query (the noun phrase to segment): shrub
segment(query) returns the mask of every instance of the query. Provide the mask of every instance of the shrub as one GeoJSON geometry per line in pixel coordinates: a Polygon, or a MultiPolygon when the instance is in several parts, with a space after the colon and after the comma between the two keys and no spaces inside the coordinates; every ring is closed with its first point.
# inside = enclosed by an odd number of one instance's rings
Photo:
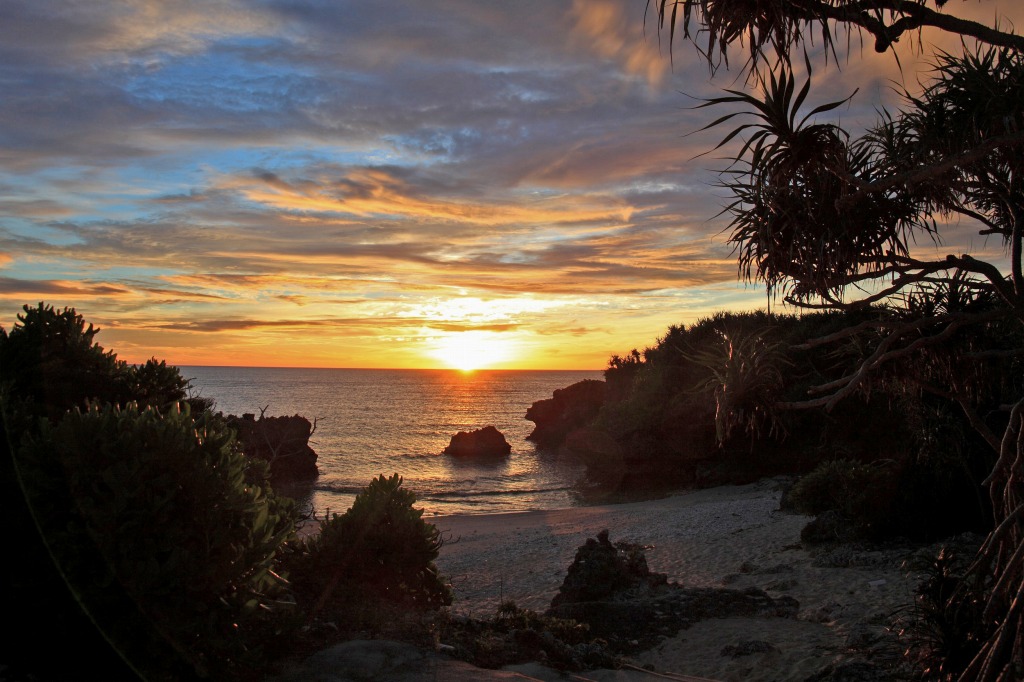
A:
{"type": "MultiPolygon", "coordinates": [[[[0,383],[9,389],[7,409],[17,411],[21,417],[45,416],[54,422],[73,407],[84,407],[86,402],[122,404],[131,402],[163,408],[187,399],[188,381],[181,376],[177,368],[153,359],[139,366],[129,365],[95,342],[95,336],[101,330],[86,322],[73,308],[58,309],[40,302],[34,309],[26,305],[9,333],[0,329],[0,383]]],[[[199,399],[190,399],[199,410],[210,406],[199,399]]]]}
{"type": "Polygon", "coordinates": [[[830,511],[851,535],[874,540],[892,537],[901,537],[930,541],[947,535],[984,528],[988,510],[978,498],[980,487],[971,476],[970,466],[977,463],[952,454],[945,457],[920,455],[900,461],[882,460],[866,463],[843,459],[826,461],[797,481],[781,502],[783,506],[813,516],[830,511]]]}
{"type": "Polygon", "coordinates": [[[236,448],[231,431],[207,412],[194,419],[186,408],[161,414],[155,408],[96,406],[70,412],[56,426],[43,422],[38,434],[28,434],[16,458],[26,494],[53,557],[81,604],[108,638],[145,677],[192,675],[225,677],[261,662],[262,642],[278,630],[284,620],[273,617],[289,609],[283,582],[272,570],[280,547],[293,531],[296,518],[291,501],[275,495],[269,488],[265,464],[246,459],[236,448]]]}
{"type": "Polygon", "coordinates": [[[897,490],[899,474],[892,471],[892,461],[881,460],[868,464],[847,460],[830,460],[820,464],[814,470],[797,481],[787,494],[786,503],[799,512],[810,515],[818,515],[833,511],[843,523],[847,523],[854,535],[876,538],[885,534],[889,528],[889,519],[897,490]]]}
{"type": "Polygon", "coordinates": [[[415,494],[402,488],[402,478],[396,473],[388,479],[382,475],[372,481],[356,498],[351,508],[343,515],[335,515],[321,522],[318,534],[296,544],[287,564],[296,595],[305,606],[315,613],[326,606],[349,606],[368,600],[382,600],[424,609],[435,609],[451,603],[451,588],[440,578],[434,563],[442,543],[438,529],[422,519],[422,510],[414,509],[415,494]]]}
{"type": "Polygon", "coordinates": [[[0,334],[0,381],[9,386],[13,397],[34,414],[57,418],[73,406],[82,406],[87,398],[110,402],[115,400],[117,375],[124,369],[113,353],[104,351],[93,339],[99,330],[88,324],[72,309],[56,310],[51,306],[40,303],[35,309],[24,305],[24,313],[18,315],[18,321],[9,333],[0,334]]]}
{"type": "Polygon", "coordinates": [[[787,499],[792,508],[804,514],[815,515],[828,511],[838,511],[849,517],[854,516],[863,502],[863,497],[869,493],[869,488],[877,477],[876,467],[851,460],[840,459],[822,462],[812,471],[797,481],[787,495],[787,499]]]}
{"type": "Polygon", "coordinates": [[[983,616],[985,596],[988,586],[967,572],[977,550],[976,543],[964,542],[962,537],[950,539],[954,546],[943,546],[935,557],[924,560],[920,555],[905,567],[922,575],[923,579],[917,589],[913,605],[903,610],[896,621],[900,638],[907,646],[906,658],[920,671],[919,679],[957,680],[980,650],[983,639],[979,634],[990,634],[993,624],[983,616]]]}

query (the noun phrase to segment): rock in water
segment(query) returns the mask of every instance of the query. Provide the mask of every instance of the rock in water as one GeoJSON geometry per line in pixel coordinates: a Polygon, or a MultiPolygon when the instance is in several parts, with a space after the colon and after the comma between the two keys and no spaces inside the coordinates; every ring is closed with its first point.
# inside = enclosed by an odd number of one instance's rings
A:
{"type": "Polygon", "coordinates": [[[459,432],[451,438],[449,445],[444,449],[444,453],[458,456],[481,457],[507,455],[511,452],[511,446],[506,440],[503,434],[493,426],[488,426],[469,432],[459,432]]]}
{"type": "Polygon", "coordinates": [[[318,476],[317,455],[308,443],[314,427],[310,421],[300,415],[256,418],[253,414],[246,414],[239,418],[231,414],[226,418],[230,428],[234,429],[246,456],[262,459],[269,463],[271,477],[275,482],[308,481],[318,476]]]}

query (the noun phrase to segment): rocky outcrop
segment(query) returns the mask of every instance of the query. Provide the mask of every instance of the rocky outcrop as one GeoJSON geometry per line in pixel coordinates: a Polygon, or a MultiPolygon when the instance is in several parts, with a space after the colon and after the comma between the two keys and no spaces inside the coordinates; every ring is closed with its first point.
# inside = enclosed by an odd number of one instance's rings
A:
{"type": "Polygon", "coordinates": [[[449,445],[444,449],[443,453],[457,456],[478,457],[484,457],[508,455],[511,451],[511,446],[507,441],[502,433],[493,426],[487,426],[470,432],[459,432],[451,438],[449,445]]]}
{"type": "Polygon", "coordinates": [[[581,427],[570,432],[566,435],[563,445],[564,450],[571,453],[579,458],[591,468],[600,471],[617,471],[622,468],[626,449],[606,431],[593,427],[581,427]]]}
{"type": "Polygon", "coordinates": [[[302,661],[293,662],[279,674],[268,679],[272,682],[308,682],[312,680],[330,680],[334,682],[365,682],[369,680],[386,680],[390,682],[479,682],[501,681],[522,682],[533,679],[510,671],[484,669],[463,661],[453,660],[444,654],[408,643],[384,640],[355,640],[335,644],[312,655],[302,661]]]}
{"type": "Polygon", "coordinates": [[[237,438],[247,456],[261,459],[269,463],[271,478],[273,482],[287,482],[308,480],[318,476],[317,454],[308,444],[315,427],[309,420],[299,415],[255,418],[255,414],[244,414],[241,418],[230,414],[227,418],[228,425],[236,431],[237,438]]]}
{"type": "Polygon", "coordinates": [[[642,547],[625,543],[611,544],[608,531],[604,530],[595,538],[589,539],[579,548],[558,592],[551,602],[552,608],[565,604],[611,600],[618,594],[640,591],[644,592],[668,583],[665,574],[650,573],[642,547]]]}
{"type": "Polygon", "coordinates": [[[592,635],[606,639],[613,650],[624,652],[639,651],[703,619],[733,617],[776,617],[795,618],[800,606],[795,599],[785,596],[774,599],[760,589],[687,588],[667,581],[666,575],[649,572],[642,547],[625,543],[611,543],[606,530],[595,539],[590,539],[579,549],[562,585],[546,615],[558,618],[572,619],[588,625],[592,635]]]}
{"type": "Polygon", "coordinates": [[[604,403],[608,388],[603,380],[585,380],[565,388],[554,390],[552,398],[536,401],[527,410],[525,418],[536,423],[535,428],[527,438],[545,447],[558,447],[572,430],[588,425],[594,418],[604,403]]]}

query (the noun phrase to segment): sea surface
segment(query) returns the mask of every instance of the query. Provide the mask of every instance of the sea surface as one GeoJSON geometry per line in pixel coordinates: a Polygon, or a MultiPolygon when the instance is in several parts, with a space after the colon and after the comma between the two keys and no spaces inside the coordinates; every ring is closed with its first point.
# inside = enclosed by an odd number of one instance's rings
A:
{"type": "Polygon", "coordinates": [[[306,511],[341,513],[350,507],[356,494],[378,475],[400,474],[426,514],[488,513],[565,508],[578,505],[584,467],[553,452],[540,452],[526,437],[535,425],[524,417],[532,402],[551,397],[553,391],[584,379],[602,379],[601,371],[403,370],[260,368],[181,366],[181,375],[192,380],[193,394],[216,400],[215,410],[237,415],[265,411],[266,416],[302,415],[317,425],[309,443],[318,454],[319,477],[312,485],[286,491],[301,502],[306,511]],[[512,446],[511,456],[474,460],[441,454],[455,433],[494,425],[512,446]]]}

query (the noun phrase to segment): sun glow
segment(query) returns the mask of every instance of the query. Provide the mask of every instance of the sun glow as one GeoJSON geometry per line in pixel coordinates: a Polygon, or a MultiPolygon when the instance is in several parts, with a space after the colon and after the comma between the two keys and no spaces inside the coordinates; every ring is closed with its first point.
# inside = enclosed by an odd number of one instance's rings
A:
{"type": "Polygon", "coordinates": [[[517,345],[514,341],[494,332],[474,331],[468,331],[449,334],[435,340],[433,347],[427,354],[445,364],[449,368],[469,371],[488,368],[515,359],[517,355],[517,345]]]}

